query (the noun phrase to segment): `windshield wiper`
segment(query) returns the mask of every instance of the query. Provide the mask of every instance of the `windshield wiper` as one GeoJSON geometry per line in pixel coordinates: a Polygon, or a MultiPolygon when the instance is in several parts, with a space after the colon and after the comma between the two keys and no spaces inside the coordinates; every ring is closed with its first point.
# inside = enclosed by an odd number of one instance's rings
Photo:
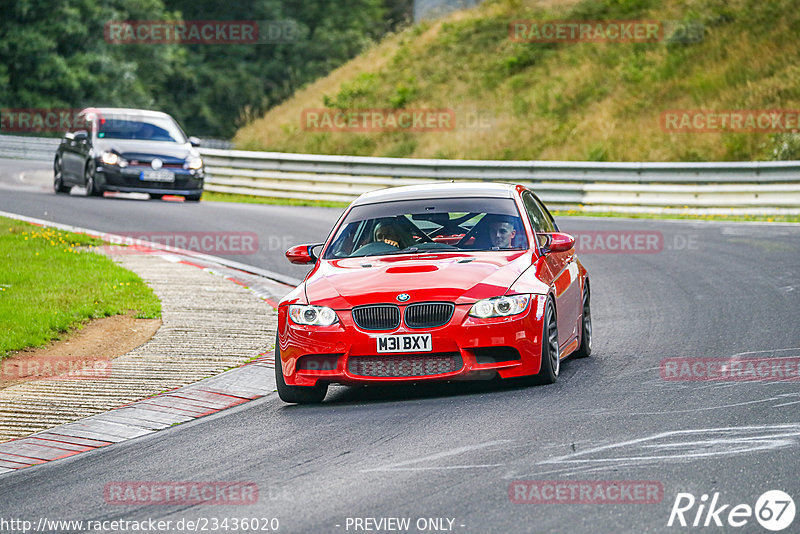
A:
{"type": "Polygon", "coordinates": [[[426,247],[421,248],[417,246],[413,246],[398,250],[386,253],[388,255],[394,254],[417,253],[425,253],[435,251],[451,251],[455,252],[460,250],[459,249],[450,245],[444,245],[444,244],[440,246],[426,247]]]}

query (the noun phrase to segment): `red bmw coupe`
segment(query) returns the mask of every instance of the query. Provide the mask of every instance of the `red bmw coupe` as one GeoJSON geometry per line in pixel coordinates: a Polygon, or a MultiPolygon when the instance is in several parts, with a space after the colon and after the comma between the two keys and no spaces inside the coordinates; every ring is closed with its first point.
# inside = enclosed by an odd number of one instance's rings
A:
{"type": "Polygon", "coordinates": [[[554,219],[537,197],[523,186],[492,183],[449,183],[393,188],[367,193],[355,200],[338,220],[325,245],[299,245],[285,252],[292,264],[315,264],[303,283],[279,302],[278,328],[275,352],[277,389],[281,399],[290,403],[318,403],[324,399],[329,384],[389,383],[463,379],[497,373],[502,378],[530,376],[535,383],[549,384],[557,380],[561,360],[571,355],[585,357],[591,353],[590,288],[587,273],[575,254],[573,237],[559,232],[554,219]]]}

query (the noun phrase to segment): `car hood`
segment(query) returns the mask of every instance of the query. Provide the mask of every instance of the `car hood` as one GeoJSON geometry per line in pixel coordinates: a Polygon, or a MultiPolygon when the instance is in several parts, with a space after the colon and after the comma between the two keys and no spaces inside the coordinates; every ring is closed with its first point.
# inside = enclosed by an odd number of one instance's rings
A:
{"type": "Polygon", "coordinates": [[[117,152],[127,159],[140,159],[148,161],[157,156],[163,159],[173,159],[182,161],[190,156],[196,156],[200,154],[188,143],[183,144],[175,143],[137,140],[115,139],[97,139],[94,144],[99,151],[113,151],[117,152]]]}
{"type": "Polygon", "coordinates": [[[480,299],[504,294],[512,284],[531,264],[531,253],[527,251],[433,254],[350,258],[338,260],[322,260],[306,281],[305,286],[306,296],[309,303],[341,309],[372,303],[399,303],[396,296],[406,292],[410,297],[408,303],[424,301],[444,301],[466,304],[480,299]]]}

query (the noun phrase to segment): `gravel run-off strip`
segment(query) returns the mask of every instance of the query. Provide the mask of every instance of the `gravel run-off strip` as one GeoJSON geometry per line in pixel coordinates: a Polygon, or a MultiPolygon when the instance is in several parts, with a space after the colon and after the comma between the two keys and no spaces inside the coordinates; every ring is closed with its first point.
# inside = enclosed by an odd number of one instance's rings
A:
{"type": "Polygon", "coordinates": [[[290,287],[263,278],[224,267],[199,264],[186,257],[154,251],[148,253],[114,256],[122,266],[135,272],[153,289],[162,302],[162,326],[151,340],[130,352],[112,360],[109,376],[80,380],[34,380],[0,390],[0,443],[0,473],[68,456],[149,433],[261,397],[274,392],[272,349],[277,321],[273,305],[290,287]]]}

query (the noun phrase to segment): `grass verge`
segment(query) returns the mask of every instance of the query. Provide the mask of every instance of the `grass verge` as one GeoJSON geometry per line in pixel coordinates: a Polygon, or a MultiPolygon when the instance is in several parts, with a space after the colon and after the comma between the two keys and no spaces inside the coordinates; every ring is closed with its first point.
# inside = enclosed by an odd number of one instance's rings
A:
{"type": "Polygon", "coordinates": [[[290,199],[273,197],[267,197],[205,191],[203,195],[203,200],[215,202],[229,202],[276,205],[302,206],[319,207],[327,207],[344,208],[348,206],[349,202],[341,202],[313,200],[290,199]]]}
{"type": "MultiPolygon", "coordinates": [[[[779,222],[800,223],[800,215],[700,215],[688,213],[663,213],[659,214],[615,212],[585,212],[577,210],[551,210],[553,215],[559,217],[579,216],[586,217],[611,217],[624,218],[655,219],[705,220],[739,222],[779,222]]],[[[203,199],[209,201],[248,203],[274,205],[282,205],[347,208],[348,203],[340,202],[301,200],[221,193],[206,192],[203,199]]]]}
{"type": "Polygon", "coordinates": [[[103,241],[88,236],[37,226],[0,216],[0,332],[0,359],[7,357],[13,351],[44,345],[90,319],[132,312],[139,318],[157,318],[161,316],[161,303],[151,289],[135,274],[121,267],[108,258],[79,247],[102,245],[103,241]]]}
{"type": "Polygon", "coordinates": [[[731,215],[715,214],[703,215],[687,213],[637,213],[615,212],[585,212],[577,210],[551,210],[552,214],[557,217],[567,217],[571,216],[621,218],[672,220],[682,220],[736,222],[764,222],[787,223],[800,223],[800,215],[731,215]]]}

